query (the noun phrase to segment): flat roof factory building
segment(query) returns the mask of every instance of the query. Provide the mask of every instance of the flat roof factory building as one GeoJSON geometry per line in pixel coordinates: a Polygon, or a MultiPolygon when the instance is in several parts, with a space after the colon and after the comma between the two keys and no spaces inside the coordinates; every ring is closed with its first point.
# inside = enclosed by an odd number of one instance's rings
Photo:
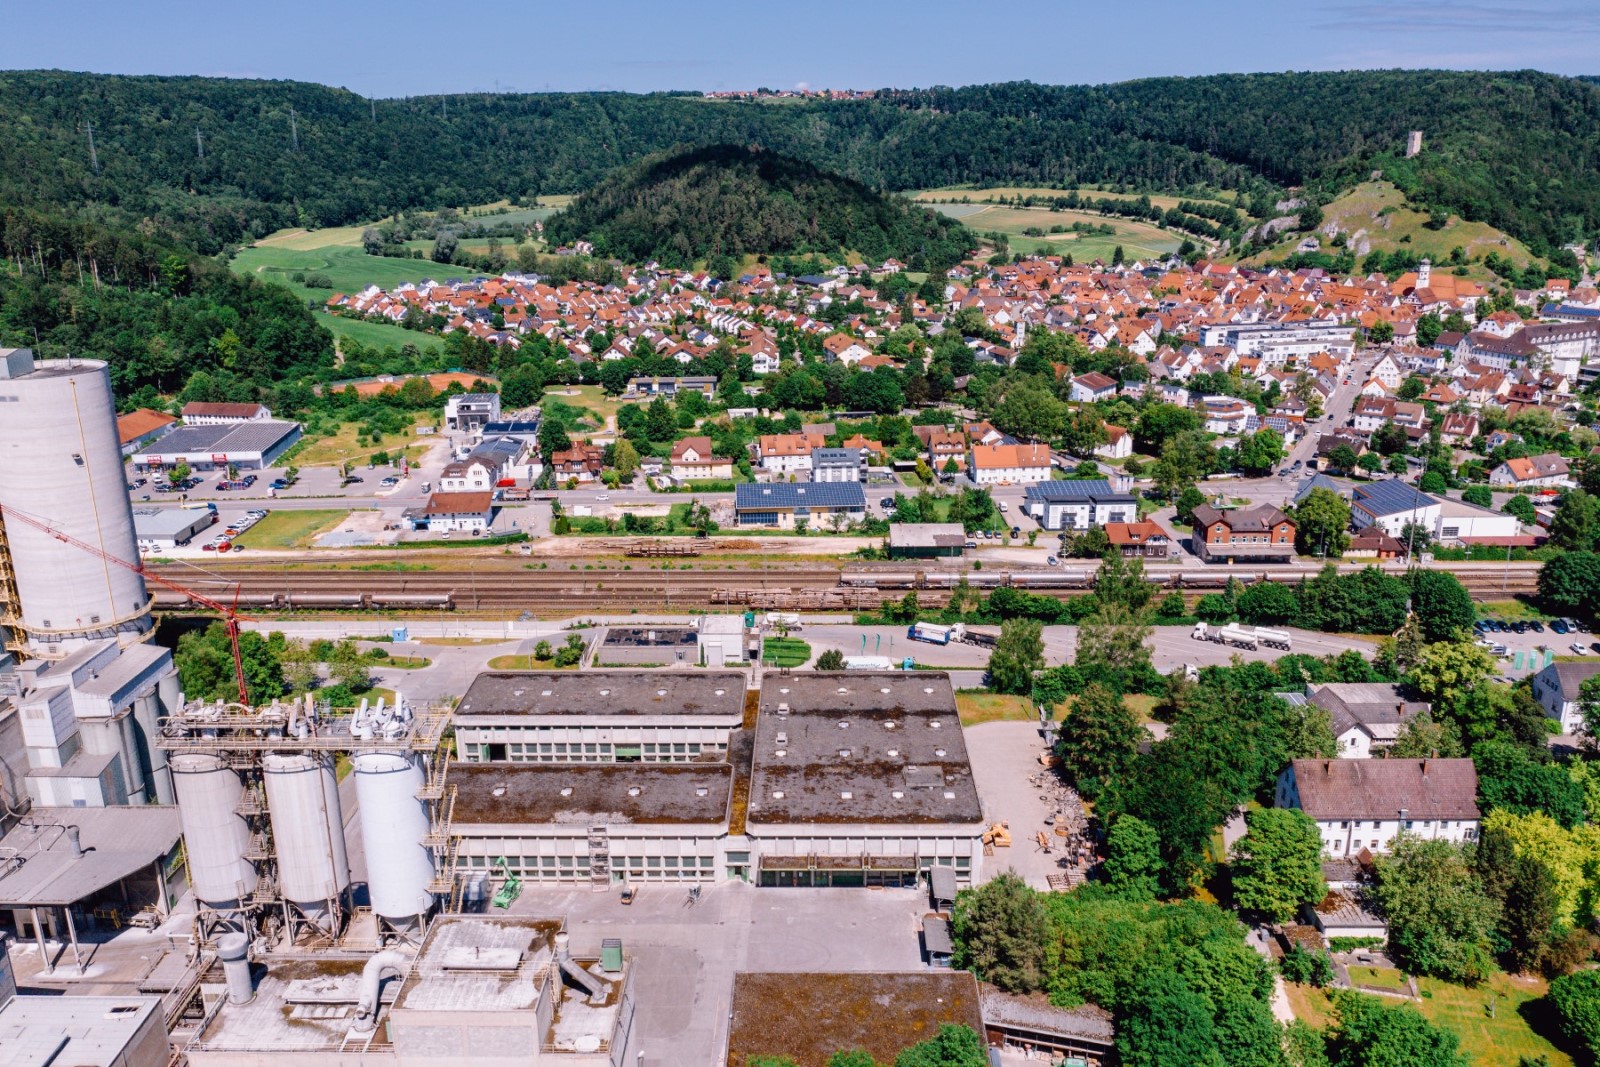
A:
{"type": "Polygon", "coordinates": [[[141,469],[161,469],[174,467],[181,462],[196,470],[222,469],[231,465],[242,469],[264,469],[270,466],[301,437],[301,427],[296,423],[276,421],[254,421],[241,423],[190,425],[173,431],[157,441],[156,446],[137,453],[133,458],[134,467],[141,469]]]}
{"type": "Polygon", "coordinates": [[[187,544],[197,535],[218,522],[217,514],[204,507],[190,508],[148,508],[137,508],[133,512],[135,534],[141,546],[148,544],[161,549],[168,549],[187,544]]]}

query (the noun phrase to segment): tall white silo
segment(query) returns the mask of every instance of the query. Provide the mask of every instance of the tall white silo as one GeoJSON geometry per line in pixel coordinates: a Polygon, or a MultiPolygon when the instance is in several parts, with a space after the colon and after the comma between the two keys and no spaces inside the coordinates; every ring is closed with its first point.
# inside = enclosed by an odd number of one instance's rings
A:
{"type": "Polygon", "coordinates": [[[420,755],[404,751],[360,752],[352,760],[367,870],[370,901],[373,912],[401,930],[416,927],[432,906],[433,897],[428,888],[434,874],[432,855],[423,840],[430,826],[426,805],[416,796],[426,782],[420,755]]]}
{"type": "MultiPolygon", "coordinates": [[[[139,562],[109,375],[105,362],[90,360],[35,361],[30,349],[0,349],[0,507],[15,510],[131,566],[139,562]]],[[[148,595],[140,574],[59,540],[22,521],[8,521],[6,526],[20,602],[20,615],[29,640],[37,647],[65,647],[115,633],[124,640],[149,630],[148,595]]]]}
{"type": "Polygon", "coordinates": [[[262,768],[267,797],[281,895],[319,929],[331,933],[336,920],[331,908],[342,898],[351,883],[337,779],[332,758],[320,753],[269,753],[263,757],[262,768]]]}
{"type": "Polygon", "coordinates": [[[185,842],[191,885],[201,905],[222,913],[235,912],[256,888],[259,872],[246,856],[250,838],[249,826],[238,812],[244,789],[239,775],[218,756],[202,753],[177,753],[169,761],[185,842]]]}

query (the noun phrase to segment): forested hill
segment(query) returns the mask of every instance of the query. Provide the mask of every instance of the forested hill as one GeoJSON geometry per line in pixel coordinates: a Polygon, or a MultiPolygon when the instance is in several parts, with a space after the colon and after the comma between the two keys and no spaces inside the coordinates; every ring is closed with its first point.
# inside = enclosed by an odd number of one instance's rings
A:
{"type": "Polygon", "coordinates": [[[1141,191],[1238,190],[1256,208],[1269,209],[1281,186],[1303,183],[1322,194],[1381,169],[1422,208],[1442,208],[1508,230],[1542,254],[1575,237],[1600,233],[1600,87],[1586,81],[1532,72],[1376,71],[1155,79],[1098,87],[1052,87],[1021,83],[886,93],[867,101],[720,102],[673,94],[482,94],[372,101],[347,91],[307,83],[23,72],[0,75],[0,205],[83,206],[173,228],[207,251],[293,223],[324,225],[365,221],[405,208],[468,204],[539,193],[581,193],[617,167],[679,144],[757,144],[889,191],[961,183],[1076,185],[1111,181],[1141,191]],[[1425,151],[1413,161],[1400,159],[1405,133],[1423,130],[1425,151]],[[98,172],[88,151],[92,124],[98,172]]]}
{"type": "Polygon", "coordinates": [[[557,242],[590,239],[599,253],[632,262],[653,260],[684,269],[698,259],[737,259],[748,253],[833,253],[848,249],[875,264],[893,255],[917,270],[944,269],[958,261],[976,242],[961,224],[898,197],[883,195],[862,184],[777,153],[742,146],[716,145],[655,155],[623,169],[578,197],[571,206],[546,221],[546,236],[557,242]]]}

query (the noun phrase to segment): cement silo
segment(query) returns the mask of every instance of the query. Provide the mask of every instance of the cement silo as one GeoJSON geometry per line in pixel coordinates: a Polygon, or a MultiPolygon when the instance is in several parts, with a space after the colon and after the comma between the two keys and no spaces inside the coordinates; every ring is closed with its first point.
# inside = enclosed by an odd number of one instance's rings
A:
{"type": "MultiPolygon", "coordinates": [[[[12,509],[132,566],[139,562],[109,376],[105,362],[90,360],[35,361],[30,349],[0,349],[0,507],[12,509]]],[[[116,636],[126,641],[150,628],[148,595],[142,577],[136,572],[61,541],[22,521],[9,521],[5,526],[20,604],[20,627],[34,647],[70,647],[88,639],[116,636]]]]}
{"type": "Polygon", "coordinates": [[[430,828],[426,805],[416,797],[426,781],[420,755],[407,752],[365,752],[354,756],[354,773],[372,911],[399,929],[412,928],[430,909],[434,899],[428,888],[434,874],[432,855],[423,840],[430,828]]]}
{"type": "Polygon", "coordinates": [[[240,775],[219,756],[201,753],[178,753],[169,760],[183,830],[191,885],[201,906],[225,914],[237,912],[259,882],[257,868],[245,857],[251,840],[249,827],[239,812],[244,791],[240,775]]]}
{"type": "Polygon", "coordinates": [[[335,908],[343,899],[350,882],[341,806],[332,756],[316,753],[269,753],[263,757],[262,767],[272,831],[280,892],[311,924],[326,933],[332,933],[336,922],[335,908]]]}

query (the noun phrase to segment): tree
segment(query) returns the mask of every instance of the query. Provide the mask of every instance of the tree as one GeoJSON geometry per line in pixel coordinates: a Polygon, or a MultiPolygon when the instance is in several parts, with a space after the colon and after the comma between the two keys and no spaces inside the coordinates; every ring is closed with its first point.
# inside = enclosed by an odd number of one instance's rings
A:
{"type": "Polygon", "coordinates": [[[836,649],[830,649],[821,653],[817,658],[814,665],[815,669],[819,671],[839,671],[845,669],[845,659],[842,652],[836,649]]]}
{"type": "Polygon", "coordinates": [[[1333,998],[1337,1019],[1327,1034],[1327,1056],[1330,1067],[1467,1067],[1467,1060],[1458,1052],[1459,1040],[1453,1032],[1435,1026],[1410,1004],[1388,1008],[1377,998],[1342,989],[1333,998]]]}
{"type": "Polygon", "coordinates": [[[1443,475],[1437,471],[1429,470],[1423,473],[1419,481],[1418,487],[1423,492],[1437,495],[1444,494],[1449,488],[1448,483],[1443,475]]]}
{"type": "Polygon", "coordinates": [[[1145,731],[1117,693],[1100,684],[1090,683],[1076,698],[1067,711],[1060,734],[1057,749],[1068,777],[1086,797],[1094,800],[1104,783],[1125,773],[1134,761],[1140,743],[1146,736],[1145,731]]]}
{"type": "MultiPolygon", "coordinates": [[[[1516,494],[1508,499],[1501,509],[1504,513],[1514,516],[1526,526],[1535,523],[1537,518],[1536,510],[1531,500],[1526,495],[1516,494]]],[[[1483,495],[1491,497],[1485,504],[1492,504],[1492,496],[1486,486],[1474,486],[1473,489],[1484,489],[1483,495]]]]}
{"type": "Polygon", "coordinates": [[[1493,495],[1489,486],[1482,484],[1476,484],[1466,487],[1463,492],[1462,497],[1464,502],[1489,509],[1493,504],[1493,495]]]}
{"type": "Polygon", "coordinates": [[[1573,1041],[1580,1042],[1593,1054],[1600,1054],[1600,970],[1583,970],[1557,979],[1549,986],[1549,1000],[1556,1010],[1563,1033],[1573,1041]]]}
{"type": "Polygon", "coordinates": [[[1303,555],[1312,555],[1334,558],[1340,557],[1348,546],[1351,511],[1349,503],[1335,491],[1319,487],[1313,489],[1294,509],[1296,551],[1303,555]]]}
{"type": "Polygon", "coordinates": [[[971,969],[979,978],[1009,992],[1026,993],[1042,988],[1046,980],[1047,945],[1050,940],[1050,921],[1042,900],[1014,871],[1008,870],[982,885],[959,893],[952,914],[952,931],[955,943],[955,966],[971,969]]]}
{"type": "Polygon", "coordinates": [[[1211,1004],[1182,977],[1172,970],[1156,970],[1141,983],[1130,1012],[1118,1023],[1116,1039],[1120,1062],[1125,1067],[1223,1067],[1223,1061],[1216,1046],[1211,1004]]]}
{"type": "Polygon", "coordinates": [[[974,1030],[964,1025],[946,1023],[941,1025],[936,1036],[902,1050],[895,1060],[894,1067],[988,1067],[989,1057],[983,1040],[974,1030]]]}
{"type": "Polygon", "coordinates": [[[1416,326],[1416,334],[1419,345],[1424,347],[1431,346],[1443,331],[1443,323],[1437,314],[1429,312],[1419,319],[1416,326]]]}
{"type": "MultiPolygon", "coordinates": [[[[572,447],[571,440],[561,422],[548,414],[539,427],[538,436],[539,446],[547,465],[555,453],[565,451],[572,447]]],[[[630,407],[623,410],[635,410],[630,407]]]]}
{"type": "Polygon", "coordinates": [[[1205,494],[1192,484],[1183,488],[1176,501],[1176,520],[1183,525],[1193,526],[1193,512],[1196,507],[1203,505],[1206,501],[1205,494]]]}
{"type": "Polygon", "coordinates": [[[1379,859],[1376,895],[1389,924],[1389,945],[1398,963],[1414,972],[1466,984],[1477,984],[1493,971],[1488,938],[1498,919],[1498,909],[1483,889],[1460,848],[1442,839],[1424,840],[1401,833],[1395,840],[1390,855],[1379,859]]]}
{"type": "Polygon", "coordinates": [[[1460,581],[1448,571],[1418,570],[1412,574],[1411,585],[1413,614],[1420,622],[1424,638],[1430,642],[1451,640],[1470,630],[1476,614],[1472,599],[1460,581]]]}
{"type": "Polygon", "coordinates": [[[179,461],[174,467],[171,473],[171,480],[176,483],[180,483],[188,480],[193,473],[191,467],[185,461],[179,461]]]}
{"type": "Polygon", "coordinates": [[[1010,387],[991,415],[991,422],[1002,431],[1030,441],[1050,440],[1059,435],[1065,422],[1066,408],[1043,383],[1032,379],[1025,379],[1010,387]]]}
{"type": "Polygon", "coordinates": [[[1094,593],[1102,604],[1120,604],[1135,612],[1141,611],[1149,602],[1154,594],[1153,586],[1145,577],[1142,558],[1125,558],[1117,547],[1111,545],[1102,553],[1101,562],[1093,580],[1094,593]]]}
{"type": "Polygon", "coordinates": [[[1246,813],[1247,833],[1235,843],[1233,854],[1233,888],[1240,908],[1265,915],[1278,924],[1292,919],[1304,904],[1319,902],[1328,892],[1321,872],[1322,842],[1318,825],[1300,810],[1281,808],[1264,808],[1246,813]]]}
{"type": "Polygon", "coordinates": [[[1234,451],[1235,463],[1241,471],[1250,476],[1261,476],[1271,471],[1286,455],[1282,436],[1270,428],[1263,428],[1255,433],[1242,435],[1234,451]]]}
{"type": "Polygon", "coordinates": [[[1337,470],[1348,472],[1354,469],[1358,461],[1357,454],[1350,445],[1341,443],[1330,451],[1327,457],[1327,461],[1330,466],[1337,470]]]}
{"type": "MultiPolygon", "coordinates": [[[[213,622],[203,630],[191,630],[181,636],[173,657],[185,695],[192,700],[237,702],[239,697],[231,643],[222,622],[213,622]]],[[[264,704],[280,697],[284,691],[284,676],[280,656],[286,647],[281,634],[273,634],[271,641],[255,631],[242,631],[239,635],[239,644],[249,702],[264,704]]]]}
{"type": "Polygon", "coordinates": [[[1081,621],[1078,628],[1075,662],[1079,665],[1098,665],[1108,670],[1124,674],[1149,666],[1151,651],[1146,643],[1153,630],[1142,618],[1123,604],[1105,604],[1096,612],[1081,621]]]}
{"type": "Polygon", "coordinates": [[[1600,552],[1568,552],[1553,556],[1542,565],[1538,579],[1539,596],[1543,603],[1555,611],[1579,613],[1592,617],[1598,613],[1596,591],[1600,589],[1600,552]]]}
{"type": "Polygon", "coordinates": [[[1469,641],[1447,641],[1426,646],[1406,679],[1422,698],[1433,704],[1436,715],[1450,719],[1459,719],[1468,708],[1468,700],[1495,671],[1495,662],[1487,651],[1469,641]]]}
{"type": "Polygon", "coordinates": [[[1159,836],[1151,826],[1135,816],[1123,814],[1112,823],[1106,842],[1107,857],[1102,866],[1102,873],[1108,885],[1120,895],[1136,899],[1154,899],[1159,888],[1159,878],[1162,867],[1159,836]]]}
{"type": "Polygon", "coordinates": [[[457,252],[459,240],[456,233],[451,230],[441,230],[436,235],[432,250],[431,257],[434,262],[445,264],[453,262],[457,252]]]}
{"type": "Polygon", "coordinates": [[[1169,497],[1175,496],[1183,487],[1192,485],[1216,469],[1217,459],[1215,450],[1200,431],[1186,431],[1167,440],[1153,469],[1153,477],[1157,488],[1169,497]]]}
{"type": "Polygon", "coordinates": [[[1299,609],[1293,590],[1288,586],[1278,582],[1270,581],[1254,583],[1240,594],[1236,607],[1242,621],[1256,625],[1276,625],[1294,620],[1298,615],[1299,609]]]}
{"type": "Polygon", "coordinates": [[[989,660],[990,685],[999,692],[1026,695],[1032,691],[1033,673],[1044,668],[1042,625],[1038,620],[1022,619],[1008,619],[1003,622],[999,638],[989,660]]]}
{"type": "Polygon", "coordinates": [[[1357,461],[1359,468],[1366,472],[1375,474],[1383,468],[1383,461],[1380,455],[1373,452],[1366,452],[1361,455],[1357,461]]]}
{"type": "Polygon", "coordinates": [[[617,440],[613,446],[612,465],[618,476],[620,483],[625,484],[631,482],[638,468],[640,457],[633,443],[624,438],[617,440]]]}
{"type": "Polygon", "coordinates": [[[1550,541],[1555,546],[1569,551],[1584,552],[1600,552],[1600,497],[1593,496],[1581,489],[1567,491],[1556,509],[1550,525],[1550,541]]]}
{"type": "Polygon", "coordinates": [[[384,241],[380,233],[371,226],[363,230],[361,237],[363,251],[368,255],[378,256],[382,254],[384,241]]]}
{"type": "Polygon", "coordinates": [[[334,684],[343,687],[354,695],[371,688],[370,672],[361,651],[353,640],[346,639],[337,643],[330,652],[327,660],[330,677],[334,684]]]}
{"type": "Polygon", "coordinates": [[[827,1061],[827,1067],[878,1067],[870,1054],[862,1049],[854,1049],[834,1053],[827,1061]]]}

